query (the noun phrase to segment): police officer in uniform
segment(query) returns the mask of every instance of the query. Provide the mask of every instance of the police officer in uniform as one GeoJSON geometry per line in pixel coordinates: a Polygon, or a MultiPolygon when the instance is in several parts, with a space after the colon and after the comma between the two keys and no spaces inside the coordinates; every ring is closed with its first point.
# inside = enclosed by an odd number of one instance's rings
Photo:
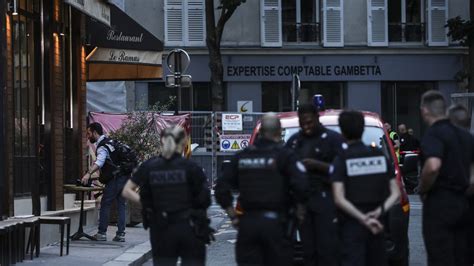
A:
{"type": "Polygon", "coordinates": [[[172,127],[164,130],[162,134],[162,154],[145,162],[140,166],[126,185],[122,194],[135,202],[141,202],[143,209],[144,227],[150,227],[150,237],[152,248],[154,265],[176,265],[179,256],[181,259],[181,265],[205,265],[205,245],[210,236],[209,221],[206,216],[206,211],[211,202],[207,179],[200,167],[192,161],[185,159],[181,156],[186,142],[185,131],[180,127],[172,127]],[[140,184],[140,195],[134,191],[140,184]]]}
{"type": "Polygon", "coordinates": [[[391,124],[385,122],[384,127],[387,131],[389,134],[389,138],[391,139],[393,147],[394,147],[397,159],[398,161],[400,154],[400,139],[398,133],[393,130],[391,124]]]}
{"type": "Polygon", "coordinates": [[[421,146],[423,167],[421,172],[419,189],[423,203],[423,235],[427,252],[429,266],[438,265],[467,265],[467,258],[472,251],[467,249],[467,231],[466,222],[468,207],[468,200],[466,196],[466,191],[469,185],[470,173],[470,167],[473,160],[473,143],[472,136],[465,130],[453,125],[446,116],[446,103],[442,93],[435,91],[429,91],[422,95],[421,104],[421,114],[425,122],[429,127],[422,140],[421,146]]]}
{"type": "Polygon", "coordinates": [[[300,234],[303,246],[304,260],[305,265],[312,266],[316,265],[327,266],[338,265],[339,252],[340,246],[338,234],[337,214],[333,199],[329,177],[329,167],[335,157],[342,148],[343,142],[342,136],[338,133],[324,127],[319,121],[319,115],[316,106],[308,104],[299,105],[298,114],[301,130],[288,140],[286,145],[294,150],[298,155],[304,164],[308,171],[311,193],[308,202],[307,214],[303,223],[300,228],[300,234]]]}
{"type": "Polygon", "coordinates": [[[344,215],[341,221],[342,251],[342,266],[379,266],[387,264],[383,233],[382,215],[391,208],[400,196],[400,192],[394,177],[394,170],[390,163],[381,150],[377,148],[365,146],[361,140],[364,129],[364,118],[361,112],[353,111],[343,111],[339,117],[339,125],[343,135],[346,139],[348,146],[335,160],[331,172],[332,186],[336,204],[344,215]]]}
{"type": "MultiPolygon", "coordinates": [[[[304,166],[291,151],[285,148],[280,144],[281,138],[281,126],[278,117],[273,114],[266,114],[262,119],[259,139],[251,146],[236,154],[232,159],[229,166],[224,170],[224,174],[217,182],[215,193],[217,203],[226,210],[234,226],[239,229],[236,247],[236,257],[238,265],[251,265],[286,266],[292,264],[292,245],[290,240],[291,236],[286,234],[286,227],[288,223],[287,215],[289,206],[292,200],[300,204],[299,210],[307,195],[307,179],[304,166]],[[244,212],[241,217],[237,217],[232,204],[233,200],[232,189],[240,192],[239,200],[244,212]]],[[[299,212],[298,218],[302,219],[303,212],[299,212]]]]}

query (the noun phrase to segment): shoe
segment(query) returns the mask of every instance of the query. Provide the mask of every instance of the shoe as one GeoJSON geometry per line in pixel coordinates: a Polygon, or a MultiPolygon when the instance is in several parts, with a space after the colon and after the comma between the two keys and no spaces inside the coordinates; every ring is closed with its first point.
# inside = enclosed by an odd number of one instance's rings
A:
{"type": "Polygon", "coordinates": [[[113,239],[113,241],[118,242],[125,242],[125,234],[123,233],[119,234],[117,234],[113,239]]]}
{"type": "Polygon", "coordinates": [[[107,241],[107,237],[106,234],[97,233],[97,234],[92,237],[97,241],[107,241]]]}

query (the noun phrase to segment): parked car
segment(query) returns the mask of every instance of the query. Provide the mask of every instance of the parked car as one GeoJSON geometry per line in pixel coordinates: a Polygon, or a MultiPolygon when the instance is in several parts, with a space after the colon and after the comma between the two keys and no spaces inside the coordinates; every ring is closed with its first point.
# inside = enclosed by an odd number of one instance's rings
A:
{"type": "MultiPolygon", "coordinates": [[[[362,139],[365,144],[381,148],[394,167],[397,181],[401,194],[400,201],[389,210],[385,226],[386,230],[386,249],[389,256],[390,265],[404,266],[409,264],[409,252],[408,229],[410,207],[402,176],[402,172],[395,156],[395,152],[391,141],[389,141],[389,135],[383,126],[383,122],[377,114],[369,112],[363,112],[365,119],[365,129],[362,139]]],[[[300,130],[298,117],[296,112],[288,112],[278,114],[283,128],[282,134],[282,138],[285,143],[291,136],[300,130]]],[[[338,116],[342,110],[327,110],[320,113],[320,122],[326,127],[335,131],[340,132],[338,124],[338,116]]],[[[295,262],[302,262],[299,240],[295,239],[295,243],[297,247],[295,262]]],[[[250,143],[253,143],[258,136],[260,125],[259,121],[254,130],[250,143]]],[[[243,214],[244,211],[237,202],[237,213],[243,214]]],[[[406,161],[405,165],[412,167],[415,163],[406,161]]],[[[404,172],[413,172],[413,169],[404,169],[404,172]]]]}

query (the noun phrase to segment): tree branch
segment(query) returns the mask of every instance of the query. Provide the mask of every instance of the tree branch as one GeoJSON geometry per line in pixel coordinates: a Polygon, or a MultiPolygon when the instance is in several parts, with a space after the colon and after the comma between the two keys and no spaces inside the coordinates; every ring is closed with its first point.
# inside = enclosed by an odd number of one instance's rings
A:
{"type": "Polygon", "coordinates": [[[218,22],[216,29],[216,38],[218,42],[219,45],[220,43],[225,25],[227,22],[231,17],[235,11],[237,9],[238,5],[232,5],[232,6],[225,8],[224,6],[222,9],[221,15],[218,22]]]}

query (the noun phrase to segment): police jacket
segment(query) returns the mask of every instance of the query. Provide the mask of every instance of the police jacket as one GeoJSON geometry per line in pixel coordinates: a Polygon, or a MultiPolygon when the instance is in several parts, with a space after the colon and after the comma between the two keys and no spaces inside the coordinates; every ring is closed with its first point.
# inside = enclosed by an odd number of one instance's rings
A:
{"type": "Polygon", "coordinates": [[[422,164],[430,157],[435,157],[442,160],[441,168],[434,184],[432,190],[442,189],[463,192],[467,189],[470,176],[470,165],[474,158],[473,154],[474,146],[473,138],[469,132],[461,128],[454,126],[448,119],[435,122],[426,132],[422,140],[421,146],[422,164]]]}
{"type": "MultiPolygon", "coordinates": [[[[301,160],[308,158],[318,160],[329,164],[332,163],[337,154],[341,151],[344,141],[341,135],[334,131],[321,126],[316,129],[316,130],[313,136],[305,136],[301,130],[290,138],[285,145],[295,151],[295,152],[301,160]]],[[[308,175],[310,186],[312,191],[318,191],[322,189],[330,190],[330,182],[328,173],[320,172],[316,170],[312,171],[308,169],[308,175]]]]}
{"type": "Polygon", "coordinates": [[[371,209],[375,206],[382,204],[390,194],[389,184],[390,180],[395,176],[394,168],[382,151],[382,150],[364,145],[361,141],[349,145],[347,149],[342,152],[335,160],[331,170],[331,177],[333,182],[343,182],[345,190],[345,197],[358,208],[366,211],[371,209]]]}
{"type": "Polygon", "coordinates": [[[237,190],[240,194],[239,199],[244,210],[262,210],[285,211],[291,200],[298,202],[303,202],[306,200],[308,191],[306,172],[304,165],[300,162],[292,151],[275,142],[264,139],[258,139],[254,146],[250,146],[238,153],[232,158],[230,167],[226,168],[223,175],[218,179],[215,192],[216,200],[223,208],[227,208],[231,206],[233,201],[232,190],[237,190]]]}
{"type": "Polygon", "coordinates": [[[142,164],[132,176],[132,181],[140,186],[140,192],[142,205],[144,209],[149,208],[156,212],[165,212],[170,213],[194,209],[207,209],[210,205],[210,194],[207,179],[202,170],[197,164],[192,161],[185,159],[180,154],[176,154],[168,160],[162,157],[155,157],[148,160],[142,164]]]}

